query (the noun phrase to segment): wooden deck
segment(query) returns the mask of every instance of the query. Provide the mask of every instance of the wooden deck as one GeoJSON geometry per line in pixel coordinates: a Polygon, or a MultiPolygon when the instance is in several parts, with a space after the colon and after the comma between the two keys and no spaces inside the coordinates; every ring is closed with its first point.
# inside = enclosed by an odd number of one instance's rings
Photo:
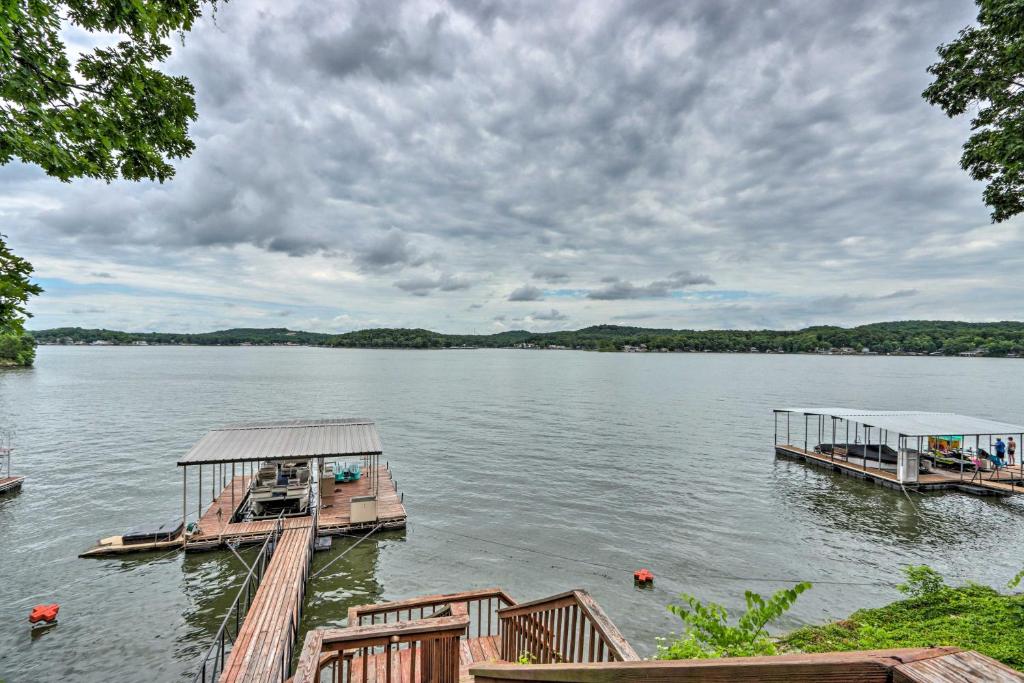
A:
{"type": "Polygon", "coordinates": [[[8,477],[0,478],[0,494],[17,491],[20,489],[25,478],[24,476],[10,476],[8,477]]]}
{"type": "MultiPolygon", "coordinates": [[[[353,524],[350,517],[352,497],[367,495],[371,489],[372,470],[367,470],[361,480],[344,484],[335,484],[332,490],[319,501],[318,535],[346,534],[371,529],[381,523],[384,529],[405,528],[407,514],[389,469],[381,466],[379,473],[378,522],[353,524]]],[[[218,547],[230,541],[243,544],[261,542],[274,530],[275,520],[261,520],[245,522],[230,522],[235,513],[245,502],[250,476],[237,475],[208,507],[199,520],[199,530],[188,539],[185,550],[204,550],[218,547]]],[[[283,518],[284,529],[304,528],[310,524],[310,516],[283,518]]]]}
{"type": "Polygon", "coordinates": [[[285,528],[252,604],[230,652],[220,679],[221,683],[250,683],[280,681],[286,678],[290,667],[292,646],[298,627],[312,549],[313,532],[312,519],[307,517],[305,527],[285,528]]]}
{"type": "Polygon", "coordinates": [[[373,468],[369,469],[359,481],[342,484],[335,484],[332,490],[320,499],[318,535],[327,535],[353,532],[365,528],[372,528],[381,522],[385,528],[404,528],[407,516],[405,508],[389,468],[379,466],[379,489],[377,505],[378,522],[353,525],[350,519],[352,497],[364,496],[370,494],[373,468]]]}
{"type": "MultiPolygon", "coordinates": [[[[928,473],[919,474],[917,484],[903,484],[906,489],[927,490],[960,490],[970,493],[985,495],[1003,495],[1024,494],[1024,475],[1019,466],[1001,468],[998,472],[982,472],[977,475],[973,472],[965,471],[962,476],[958,471],[935,469],[928,473]]],[[[879,468],[869,457],[866,461],[856,458],[849,461],[842,457],[808,451],[799,446],[776,443],[776,452],[778,456],[793,458],[821,467],[859,478],[871,480],[876,483],[898,489],[902,487],[895,471],[879,468]]]]}
{"type": "MultiPolygon", "coordinates": [[[[366,657],[353,657],[351,661],[351,670],[346,672],[345,678],[349,681],[361,681],[365,680],[369,683],[384,683],[387,679],[388,665],[387,658],[391,658],[390,667],[392,683],[412,683],[411,671],[424,671],[422,660],[423,648],[414,650],[409,648],[373,654],[366,657]],[[419,657],[415,667],[412,666],[411,659],[414,655],[419,657]],[[363,666],[367,667],[366,678],[363,677],[363,666]]],[[[486,636],[476,638],[460,639],[459,680],[467,683],[473,681],[473,677],[469,674],[469,667],[476,665],[501,663],[499,636],[486,636]]]]}

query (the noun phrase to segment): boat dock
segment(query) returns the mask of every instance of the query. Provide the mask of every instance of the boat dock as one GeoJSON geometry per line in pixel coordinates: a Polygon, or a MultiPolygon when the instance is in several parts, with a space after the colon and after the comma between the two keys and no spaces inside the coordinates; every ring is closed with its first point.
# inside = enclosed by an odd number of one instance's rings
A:
{"type": "Polygon", "coordinates": [[[19,491],[26,477],[12,474],[11,467],[11,460],[14,449],[12,432],[5,431],[0,433],[0,494],[19,491]]]}
{"type": "MultiPolygon", "coordinates": [[[[381,444],[373,421],[358,419],[298,420],[237,424],[210,431],[178,463],[183,473],[183,517],[195,512],[199,521],[185,539],[185,551],[208,550],[230,544],[260,543],[275,529],[276,519],[252,519],[246,514],[251,504],[250,496],[256,471],[262,463],[305,461],[314,462],[309,508],[316,511],[316,536],[359,533],[377,528],[384,530],[405,528],[407,515],[401,495],[388,464],[380,462],[381,444]],[[360,478],[340,483],[325,465],[342,458],[360,463],[360,478]],[[189,468],[196,472],[190,485],[189,468]]],[[[309,525],[309,513],[282,518],[283,529],[303,528],[309,525]]]]}
{"type": "Polygon", "coordinates": [[[182,533],[186,552],[263,543],[194,680],[228,683],[280,682],[288,678],[315,542],[321,536],[372,532],[405,527],[407,514],[388,463],[381,464],[382,447],[374,422],[364,419],[329,419],[325,420],[294,420],[237,424],[209,431],[178,463],[183,472],[182,514],[185,519],[194,512],[199,520],[182,533]],[[334,463],[343,460],[349,463],[336,477],[334,463]]]}
{"type": "Polygon", "coordinates": [[[0,494],[16,491],[20,489],[25,478],[24,476],[9,476],[0,478],[0,494]]]}
{"type": "Polygon", "coordinates": [[[1024,494],[1024,463],[1017,459],[1013,464],[997,462],[992,444],[995,438],[1012,436],[1024,441],[1024,426],[948,413],[866,410],[839,408],[792,408],[775,410],[775,456],[791,459],[891,488],[921,491],[955,490],[977,495],[1006,496],[1024,494]]]}

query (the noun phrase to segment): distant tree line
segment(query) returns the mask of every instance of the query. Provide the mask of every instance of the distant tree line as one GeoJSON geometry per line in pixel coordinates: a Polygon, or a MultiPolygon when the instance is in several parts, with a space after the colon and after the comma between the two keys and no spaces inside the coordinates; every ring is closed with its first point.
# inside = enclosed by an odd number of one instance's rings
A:
{"type": "Polygon", "coordinates": [[[81,343],[90,344],[98,341],[118,345],[130,345],[137,342],[145,342],[149,344],[237,345],[242,344],[263,345],[292,343],[306,345],[323,344],[334,335],[299,331],[292,331],[285,328],[241,328],[203,333],[138,333],[101,329],[87,329],[76,327],[65,327],[30,332],[37,342],[45,344],[70,344],[81,343]]]}
{"type": "Polygon", "coordinates": [[[901,353],[955,355],[965,353],[993,356],[1024,355],[1024,322],[972,323],[942,321],[905,321],[872,324],[849,328],[821,326],[792,331],[754,330],[677,330],[605,325],[592,326],[580,330],[537,333],[521,330],[485,335],[446,334],[424,329],[376,328],[335,335],[287,330],[283,328],[261,329],[243,328],[196,334],[150,333],[132,333],[101,329],[61,328],[31,332],[38,343],[90,343],[101,341],[113,344],[130,344],[143,341],[152,344],[232,345],[243,344],[263,345],[288,343],[357,348],[404,348],[408,349],[550,347],[600,351],[638,350],[684,352],[763,352],[806,353],[838,351],[890,354],[901,353]]]}

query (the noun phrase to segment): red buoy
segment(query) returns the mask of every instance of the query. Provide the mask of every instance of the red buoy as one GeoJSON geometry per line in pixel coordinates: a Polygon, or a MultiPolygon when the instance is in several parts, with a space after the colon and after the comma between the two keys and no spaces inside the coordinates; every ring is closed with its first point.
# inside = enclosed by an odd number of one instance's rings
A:
{"type": "Polygon", "coordinates": [[[30,623],[35,624],[45,624],[55,622],[60,608],[58,604],[52,604],[48,605],[38,605],[33,608],[29,616],[30,623]]]}
{"type": "Polygon", "coordinates": [[[634,579],[636,583],[643,585],[653,583],[654,577],[653,573],[649,569],[643,568],[635,571],[634,574],[634,579]]]}

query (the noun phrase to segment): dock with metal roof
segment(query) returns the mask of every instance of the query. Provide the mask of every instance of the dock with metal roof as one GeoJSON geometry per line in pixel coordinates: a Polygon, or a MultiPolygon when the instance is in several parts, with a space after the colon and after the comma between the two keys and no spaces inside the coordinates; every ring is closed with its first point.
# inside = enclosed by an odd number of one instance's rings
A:
{"type": "Polygon", "coordinates": [[[235,601],[197,673],[197,681],[281,681],[288,676],[315,539],[320,536],[375,532],[406,527],[406,509],[387,462],[381,463],[382,446],[374,421],[358,418],[238,423],[215,429],[204,435],[178,463],[183,473],[183,516],[198,515],[198,521],[186,534],[184,548],[189,551],[258,543],[263,544],[235,601]],[[259,467],[274,464],[279,474],[298,463],[308,464],[309,503],[305,513],[281,514],[273,518],[253,514],[250,498],[259,479],[259,467]],[[360,463],[360,477],[338,482],[327,464],[343,460],[360,463]]]}
{"type": "Polygon", "coordinates": [[[1001,421],[946,412],[880,410],[830,407],[822,408],[799,408],[775,409],[775,451],[777,455],[891,488],[922,491],[957,490],[978,495],[1006,495],[1024,494],[1024,464],[1009,447],[1002,458],[997,457],[996,440],[1015,438],[1014,445],[1024,441],[1024,426],[1001,421]]]}
{"type": "MultiPolygon", "coordinates": [[[[404,528],[407,518],[404,502],[387,462],[381,465],[382,445],[374,422],[365,418],[318,419],[238,423],[211,430],[178,462],[183,472],[183,516],[197,515],[198,523],[186,540],[185,550],[204,550],[231,544],[262,542],[274,529],[275,519],[247,519],[244,514],[255,473],[261,463],[308,461],[315,463],[311,504],[318,512],[317,535],[339,535],[375,529],[383,530],[404,528]],[[359,480],[336,484],[331,476],[324,476],[324,464],[336,460],[353,460],[362,464],[359,480]]],[[[282,524],[285,529],[308,525],[308,516],[284,517],[282,524]]]]}

